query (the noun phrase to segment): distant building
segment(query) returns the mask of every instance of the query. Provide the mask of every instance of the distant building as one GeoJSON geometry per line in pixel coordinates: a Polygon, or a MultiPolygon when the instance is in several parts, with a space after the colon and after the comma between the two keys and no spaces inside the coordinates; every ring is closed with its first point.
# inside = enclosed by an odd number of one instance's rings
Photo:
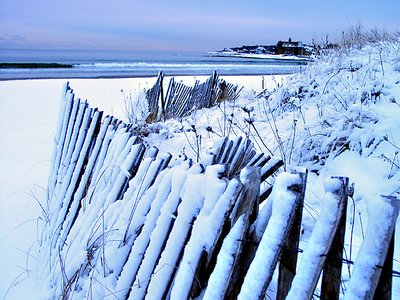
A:
{"type": "Polygon", "coordinates": [[[306,55],[305,47],[301,41],[292,41],[290,37],[288,41],[278,41],[277,46],[276,44],[276,49],[275,53],[278,54],[297,55],[306,55]]]}
{"type": "Polygon", "coordinates": [[[251,46],[247,45],[249,46],[234,47],[229,49],[229,50],[237,53],[246,54],[275,54],[275,50],[276,46],[274,45],[253,45],[251,46]]]}
{"type": "Polygon", "coordinates": [[[290,55],[299,56],[308,56],[316,53],[316,48],[310,45],[304,44],[300,41],[293,41],[290,37],[287,41],[278,41],[276,45],[244,45],[240,47],[224,48],[221,52],[230,52],[238,54],[269,54],[273,55],[278,54],[290,55]]]}

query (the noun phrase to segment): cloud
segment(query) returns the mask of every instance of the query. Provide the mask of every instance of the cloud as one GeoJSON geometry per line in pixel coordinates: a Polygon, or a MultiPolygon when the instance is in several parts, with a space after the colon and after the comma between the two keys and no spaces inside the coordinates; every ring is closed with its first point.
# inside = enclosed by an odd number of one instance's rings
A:
{"type": "MultiPolygon", "coordinates": [[[[262,0],[253,0],[251,2],[219,0],[185,1],[171,0],[167,2],[159,0],[144,1],[132,0],[120,0],[116,1],[102,0],[93,1],[85,0],[71,0],[67,3],[53,0],[38,0],[33,3],[27,0],[5,0],[0,2],[0,32],[4,38],[0,43],[18,47],[42,47],[93,48],[98,47],[120,49],[176,49],[180,47],[184,50],[212,50],[231,46],[254,43],[274,43],[278,40],[290,37],[308,42],[315,37],[338,34],[349,25],[352,20],[369,20],[363,23],[367,28],[370,24],[392,24],[394,20],[400,21],[393,13],[394,9],[366,0],[367,4],[354,4],[343,0],[327,3],[315,0],[305,3],[288,0],[282,3],[262,0]],[[6,38],[5,33],[10,34],[6,38]]],[[[400,6],[391,0],[391,4],[400,6]]]]}
{"type": "Polygon", "coordinates": [[[6,43],[20,43],[25,41],[25,38],[23,36],[15,34],[11,34],[3,33],[5,34],[0,34],[0,41],[6,43]]]}

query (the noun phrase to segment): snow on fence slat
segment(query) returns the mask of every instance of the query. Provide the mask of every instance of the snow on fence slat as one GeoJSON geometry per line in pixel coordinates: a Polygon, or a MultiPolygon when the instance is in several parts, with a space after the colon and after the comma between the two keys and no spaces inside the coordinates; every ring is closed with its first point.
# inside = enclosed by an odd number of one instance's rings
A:
{"type": "Polygon", "coordinates": [[[251,239],[251,226],[254,222],[258,213],[258,201],[260,186],[259,182],[260,178],[260,172],[259,168],[249,167],[242,170],[240,178],[244,185],[243,193],[241,193],[240,197],[236,203],[234,208],[231,214],[230,219],[233,228],[238,219],[242,219],[244,224],[240,233],[240,236],[234,257],[234,263],[230,272],[231,273],[228,284],[225,289],[226,295],[223,297],[236,297],[237,291],[237,287],[241,285],[243,278],[243,270],[248,268],[244,267],[249,265],[248,257],[244,251],[248,241],[251,239]]]}
{"type": "MultiPolygon", "coordinates": [[[[324,206],[316,225],[308,242],[307,247],[304,251],[302,262],[297,271],[296,275],[293,280],[292,285],[286,299],[311,299],[313,294],[323,267],[324,262],[326,258],[337,230],[342,215],[345,211],[346,207],[347,193],[343,198],[342,187],[342,182],[338,179],[332,179],[328,182],[327,180],[325,187],[326,192],[324,206]]],[[[344,190],[347,190],[347,183],[346,185],[344,190]]]]}
{"type": "MultiPolygon", "coordinates": [[[[88,130],[82,129],[79,134],[77,143],[79,143],[75,149],[72,158],[72,162],[69,166],[68,170],[69,174],[68,178],[63,181],[68,183],[65,192],[60,193],[60,196],[64,195],[63,198],[62,208],[59,211],[55,225],[57,228],[56,232],[60,232],[63,224],[65,223],[66,219],[67,212],[70,211],[73,215],[71,208],[72,203],[73,195],[77,188],[79,181],[81,177],[85,159],[86,159],[89,148],[92,138],[94,132],[97,126],[100,119],[100,113],[96,111],[92,114],[92,110],[88,110],[85,114],[85,121],[82,128],[89,126],[88,130]],[[92,120],[88,119],[92,116],[92,120]]],[[[53,241],[57,243],[57,240],[53,241]]]]}
{"type": "Polygon", "coordinates": [[[229,282],[233,272],[234,266],[236,260],[237,254],[240,250],[242,244],[241,242],[245,224],[243,218],[245,217],[242,215],[236,222],[224,240],[221,249],[218,254],[216,265],[211,275],[210,276],[209,281],[204,293],[203,300],[223,299],[227,291],[229,282]]]}
{"type": "Polygon", "coordinates": [[[263,235],[254,258],[247,272],[239,294],[237,299],[262,299],[270,282],[281,251],[281,245],[283,245],[291,223],[294,216],[294,209],[298,198],[293,190],[295,185],[296,186],[305,184],[297,174],[281,173],[274,184],[280,188],[274,189],[271,195],[272,206],[272,214],[267,227],[263,235]]]}
{"type": "Polygon", "coordinates": [[[86,190],[96,161],[103,141],[111,118],[107,117],[102,125],[100,129],[94,146],[89,156],[87,165],[86,165],[83,176],[82,176],[77,189],[73,197],[73,201],[70,208],[68,214],[69,218],[64,222],[61,235],[61,241],[65,241],[76,219],[79,209],[82,204],[80,200],[84,198],[84,194],[86,190]]]}
{"type": "MultiPolygon", "coordinates": [[[[216,248],[223,228],[236,201],[244,191],[241,182],[236,179],[232,179],[229,183],[224,193],[217,199],[206,199],[202,208],[198,216],[193,225],[191,236],[187,244],[175,278],[171,293],[171,299],[184,299],[197,296],[201,291],[206,283],[205,278],[208,278],[209,272],[209,265],[213,252],[216,248]]],[[[259,177],[253,180],[256,182],[259,177]]],[[[258,171],[254,168],[254,172],[258,171]]],[[[246,182],[244,188],[247,187],[246,182]]]]}
{"type": "Polygon", "coordinates": [[[305,193],[307,178],[307,173],[305,172],[299,173],[302,184],[293,187],[296,192],[297,198],[295,202],[296,204],[294,208],[294,215],[286,239],[282,245],[282,250],[280,258],[278,273],[278,280],[277,287],[278,285],[277,299],[285,299],[296,272],[299,244],[299,238],[301,230],[301,223],[302,219],[305,193]]]}
{"type": "MultiPolygon", "coordinates": [[[[342,255],[343,246],[330,247],[333,238],[343,241],[345,214],[340,214],[347,202],[347,185],[334,186],[344,192],[340,197],[330,188],[324,210],[327,215],[319,220],[312,237],[302,265],[297,267],[298,273],[292,282],[296,266],[299,237],[306,178],[306,173],[282,173],[274,180],[265,181],[283,165],[282,160],[257,152],[252,142],[241,137],[230,140],[224,137],[208,150],[205,162],[195,163],[186,157],[175,159],[169,154],[160,154],[157,148],[146,149],[143,143],[133,134],[130,126],[110,116],[103,117],[102,113],[76,98],[68,85],[58,121],[49,175],[47,222],[44,231],[37,273],[43,285],[52,287],[48,298],[139,299],[190,299],[204,293],[204,299],[260,299],[264,297],[279,259],[278,299],[284,299],[288,292],[296,298],[304,292],[311,297],[323,266],[325,283],[332,279],[333,284],[322,288],[321,297],[329,289],[333,289],[333,300],[338,296],[340,273],[336,274],[342,263],[327,263],[330,255],[342,255]],[[263,208],[259,212],[259,204],[264,201],[263,208]]],[[[374,294],[381,269],[375,266],[391,260],[393,255],[386,256],[398,211],[398,202],[389,197],[382,197],[382,204],[392,224],[380,236],[386,241],[377,240],[373,233],[367,235],[366,244],[376,243],[380,245],[381,261],[367,265],[362,251],[347,294],[361,293],[374,294]],[[358,286],[365,268],[374,273],[363,291],[358,286]]],[[[165,108],[180,101],[182,106],[188,93],[211,101],[213,95],[222,92],[215,90],[216,74],[204,84],[197,84],[191,93],[184,85],[170,83],[165,100],[162,91],[163,73],[157,78],[160,85],[149,92],[154,105],[161,95],[162,114],[167,117],[165,108]]],[[[382,277],[383,285],[388,285],[388,281],[382,277]]]]}
{"type": "Polygon", "coordinates": [[[176,219],[171,223],[172,227],[170,231],[164,230],[166,226],[161,221],[155,229],[160,228],[164,233],[164,238],[160,238],[161,235],[155,230],[151,235],[150,244],[138,273],[129,298],[127,299],[142,299],[146,294],[146,290],[150,283],[148,295],[149,299],[158,299],[162,297],[165,291],[163,287],[167,286],[174,273],[183,249],[192,229],[192,225],[202,208],[204,203],[211,202],[215,203],[225,191],[227,184],[221,175],[225,170],[224,165],[215,165],[207,167],[204,173],[192,174],[188,175],[181,194],[181,201],[178,206],[176,212],[176,219]],[[151,287],[154,282],[154,288],[151,287]]]}
{"type": "Polygon", "coordinates": [[[53,149],[52,159],[49,172],[49,178],[48,187],[49,185],[48,197],[51,196],[57,180],[57,174],[60,163],[61,158],[62,150],[65,144],[65,139],[66,131],[71,113],[72,106],[74,95],[70,89],[68,84],[66,84],[65,89],[65,94],[60,103],[60,112],[59,114],[55,137],[55,145],[53,149]]]}
{"type": "Polygon", "coordinates": [[[341,181],[341,187],[332,192],[339,198],[340,205],[337,217],[337,225],[329,251],[327,253],[323,268],[323,275],[321,281],[321,300],[339,299],[340,287],[342,280],[341,276],[342,272],[343,256],[344,256],[343,252],[345,240],[347,205],[349,194],[349,178],[345,177],[331,177],[340,181],[341,181]]]}
{"type": "MultiPolygon", "coordinates": [[[[362,243],[360,250],[355,262],[353,274],[350,280],[344,299],[373,299],[386,257],[386,253],[393,238],[394,227],[399,213],[400,202],[396,197],[390,196],[380,196],[375,203],[370,203],[368,210],[368,225],[365,238],[362,243]]],[[[386,295],[391,296],[389,291],[386,295]]],[[[389,259],[393,260],[393,256],[389,259]]]]}
{"type": "MultiPolygon", "coordinates": [[[[191,162],[187,161],[179,165],[166,170],[158,176],[157,181],[152,188],[149,189],[144,198],[139,201],[132,221],[136,223],[131,226],[134,229],[141,227],[140,234],[135,238],[131,236],[132,243],[129,255],[125,260],[124,266],[115,290],[115,294],[122,298],[126,298],[129,294],[132,285],[134,281],[141,262],[145,252],[149,245],[152,232],[154,232],[153,237],[158,230],[159,234],[158,240],[162,239],[162,230],[168,231],[173,220],[171,217],[175,212],[180,200],[180,195],[188,174],[188,170],[191,166],[191,162]]],[[[190,172],[199,172],[200,170],[196,168],[190,172]]]]}

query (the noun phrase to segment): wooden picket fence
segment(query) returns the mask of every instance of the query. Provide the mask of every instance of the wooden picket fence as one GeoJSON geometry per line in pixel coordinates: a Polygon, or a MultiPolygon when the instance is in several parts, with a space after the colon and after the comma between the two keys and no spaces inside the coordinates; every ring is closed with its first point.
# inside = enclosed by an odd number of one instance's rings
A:
{"type": "MultiPolygon", "coordinates": [[[[66,96],[61,106],[49,179],[46,224],[42,240],[40,264],[37,272],[43,283],[52,287],[51,298],[71,299],[75,297],[94,299],[188,299],[203,295],[203,299],[263,299],[278,264],[277,299],[312,299],[323,270],[319,297],[323,299],[339,299],[349,179],[343,177],[331,178],[325,195],[326,202],[309,242],[310,247],[302,253],[301,265],[297,266],[302,216],[307,177],[307,172],[276,172],[283,164],[282,160],[257,152],[250,141],[239,137],[233,140],[222,138],[205,156],[202,162],[196,163],[186,157],[173,158],[169,153],[161,154],[157,148],[146,149],[141,140],[133,135],[130,126],[110,116],[106,116],[74,97],[72,90],[67,86],[66,96]]],[[[382,236],[367,232],[359,253],[360,261],[356,260],[345,298],[355,295],[361,299],[391,299],[391,286],[394,237],[394,227],[399,209],[399,199],[384,196],[377,200],[388,213],[391,221],[381,225],[382,236]],[[376,261],[367,261],[362,258],[371,243],[372,238],[380,254],[376,261]],[[362,279],[367,288],[361,289],[356,282],[362,279]]]]}
{"type": "Polygon", "coordinates": [[[180,118],[186,116],[192,112],[199,109],[211,107],[224,100],[233,100],[237,98],[240,92],[237,85],[229,83],[219,77],[216,71],[203,84],[197,79],[193,87],[175,81],[174,77],[171,78],[166,92],[164,92],[164,73],[160,72],[157,78],[155,85],[146,92],[146,98],[148,102],[150,115],[147,121],[152,122],[164,121],[171,118],[180,118]]]}

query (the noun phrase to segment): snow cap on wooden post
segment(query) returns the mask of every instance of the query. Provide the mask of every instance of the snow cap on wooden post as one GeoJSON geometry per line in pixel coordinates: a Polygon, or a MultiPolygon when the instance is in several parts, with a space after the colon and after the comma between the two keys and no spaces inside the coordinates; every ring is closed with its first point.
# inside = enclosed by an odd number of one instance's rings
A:
{"type": "Polygon", "coordinates": [[[231,214],[231,220],[232,228],[241,218],[243,223],[241,232],[237,241],[238,244],[234,255],[234,259],[230,273],[228,284],[225,288],[224,294],[225,292],[224,298],[235,298],[238,293],[243,280],[245,270],[243,270],[243,265],[245,257],[243,251],[245,242],[249,237],[250,231],[250,227],[258,213],[258,201],[260,186],[260,167],[245,167],[240,174],[240,178],[244,185],[244,189],[239,197],[231,214]]]}
{"type": "Polygon", "coordinates": [[[301,184],[301,179],[299,175],[285,172],[278,175],[271,196],[273,202],[272,215],[260,242],[257,252],[247,272],[239,294],[237,299],[263,299],[267,288],[271,280],[281,252],[283,243],[287,237],[294,215],[297,197],[296,192],[289,187],[301,184]]]}
{"type": "Polygon", "coordinates": [[[373,299],[374,295],[383,267],[394,230],[395,224],[398,216],[400,203],[396,197],[390,196],[381,196],[373,200],[368,202],[368,224],[365,237],[363,241],[356,259],[353,272],[347,289],[345,293],[344,299],[373,299]]]}
{"type": "Polygon", "coordinates": [[[335,192],[339,198],[340,205],[337,218],[338,216],[339,222],[335,232],[334,237],[327,255],[325,263],[324,262],[321,290],[321,299],[324,300],[339,299],[340,288],[342,267],[342,263],[344,243],[345,234],[348,193],[349,186],[348,188],[349,179],[346,177],[333,177],[338,179],[342,182],[341,187],[335,192]]]}
{"type": "Polygon", "coordinates": [[[278,288],[277,299],[285,299],[290,287],[296,272],[297,260],[300,236],[302,216],[304,201],[305,192],[307,177],[307,173],[299,173],[301,179],[301,183],[292,187],[296,192],[297,198],[295,204],[293,222],[290,229],[281,254],[279,265],[278,288]]]}
{"type": "Polygon", "coordinates": [[[341,192],[346,190],[342,187],[344,182],[338,178],[325,179],[325,191],[324,204],[319,218],[316,224],[306,247],[302,255],[302,260],[297,270],[297,273],[293,280],[291,288],[286,299],[311,299],[319,279],[324,263],[341,220],[341,216],[340,212],[344,210],[344,205],[347,200],[347,193],[344,198],[341,192]]]}
{"type": "Polygon", "coordinates": [[[393,231],[391,239],[386,256],[385,262],[384,262],[378,284],[375,290],[373,299],[380,300],[388,300],[392,299],[392,290],[393,264],[394,248],[395,236],[395,232],[393,231]]]}

